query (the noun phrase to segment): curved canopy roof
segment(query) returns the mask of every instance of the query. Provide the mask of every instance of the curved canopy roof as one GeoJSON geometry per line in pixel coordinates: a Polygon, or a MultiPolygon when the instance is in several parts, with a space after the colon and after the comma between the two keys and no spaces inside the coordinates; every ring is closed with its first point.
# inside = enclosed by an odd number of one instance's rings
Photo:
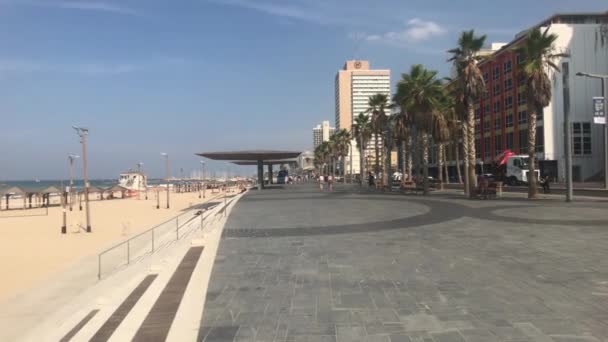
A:
{"type": "MultiPolygon", "coordinates": [[[[297,160],[293,159],[288,159],[284,160],[264,160],[263,163],[265,165],[290,164],[297,163],[297,160]]],[[[239,160],[237,161],[232,161],[233,164],[246,166],[249,165],[257,165],[257,160],[239,160]]]]}
{"type": "Polygon", "coordinates": [[[300,155],[300,151],[267,150],[266,150],[243,150],[239,151],[211,152],[195,153],[197,155],[214,160],[235,161],[246,161],[269,160],[276,160],[281,159],[294,158],[300,155]]]}

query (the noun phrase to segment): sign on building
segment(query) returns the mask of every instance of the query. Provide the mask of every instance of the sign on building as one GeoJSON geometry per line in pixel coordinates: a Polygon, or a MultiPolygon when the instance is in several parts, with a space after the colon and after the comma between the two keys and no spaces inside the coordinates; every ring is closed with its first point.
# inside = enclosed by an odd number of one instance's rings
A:
{"type": "Polygon", "coordinates": [[[604,106],[604,97],[593,97],[594,122],[596,124],[606,124],[606,109],[604,106]]]}

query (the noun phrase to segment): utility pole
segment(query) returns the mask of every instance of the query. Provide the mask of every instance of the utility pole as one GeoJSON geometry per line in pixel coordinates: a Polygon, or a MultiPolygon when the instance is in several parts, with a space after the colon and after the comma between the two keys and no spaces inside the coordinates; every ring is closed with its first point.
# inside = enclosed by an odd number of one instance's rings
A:
{"type": "Polygon", "coordinates": [[[77,133],[81,139],[82,149],[83,170],[84,190],[85,203],[86,217],[86,231],[90,233],[92,231],[91,226],[90,218],[89,195],[89,183],[87,173],[87,166],[86,143],[86,138],[88,134],[88,129],[81,127],[73,126],[77,133]]]}
{"type": "Polygon", "coordinates": [[[572,168],[572,149],[571,142],[572,144],[570,116],[570,100],[569,77],[569,62],[563,62],[562,65],[563,92],[564,110],[564,135],[565,139],[564,143],[565,152],[566,196],[566,202],[571,202],[573,199],[572,168]]]}
{"type": "MultiPolygon", "coordinates": [[[[202,186],[203,198],[205,198],[205,190],[206,186],[205,179],[205,161],[200,161],[200,162],[202,166],[202,186]]],[[[200,196],[199,197],[200,199],[200,196]]]]}
{"type": "Polygon", "coordinates": [[[604,75],[592,74],[581,72],[577,72],[576,75],[586,77],[598,79],[601,81],[601,92],[603,99],[603,110],[601,114],[603,116],[593,116],[595,121],[597,117],[601,121],[603,118],[603,122],[595,122],[604,125],[603,131],[604,135],[604,189],[608,191],[608,117],[607,119],[608,113],[607,114],[608,106],[608,100],[606,92],[608,89],[608,75],[604,75]]]}
{"type": "Polygon", "coordinates": [[[68,157],[70,165],[70,178],[69,193],[68,198],[69,196],[69,210],[72,211],[73,209],[73,176],[74,160],[78,158],[79,158],[79,156],[75,154],[69,154],[68,157]]]}
{"type": "Polygon", "coordinates": [[[168,153],[161,153],[161,155],[165,157],[166,165],[166,182],[167,203],[166,208],[169,209],[170,207],[170,187],[169,180],[170,176],[169,167],[169,157],[168,153]]]}

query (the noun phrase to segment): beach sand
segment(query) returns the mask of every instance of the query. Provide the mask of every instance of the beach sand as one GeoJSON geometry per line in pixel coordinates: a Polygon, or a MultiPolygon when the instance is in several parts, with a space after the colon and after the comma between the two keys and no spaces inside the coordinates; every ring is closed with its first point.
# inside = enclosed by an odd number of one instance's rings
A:
{"type": "Polygon", "coordinates": [[[67,234],[61,234],[62,218],[62,208],[57,206],[48,208],[48,215],[40,216],[10,217],[18,214],[29,215],[44,214],[46,209],[15,210],[0,212],[0,270],[3,280],[0,284],[0,301],[27,290],[44,281],[52,275],[65,269],[85,257],[97,254],[100,251],[181,213],[184,209],[222,195],[207,190],[205,199],[198,199],[198,192],[186,193],[171,193],[171,209],[166,209],[166,192],[160,192],[160,209],[156,209],[156,198],[154,192],[148,192],[149,199],[132,198],[95,201],[90,202],[92,233],[86,233],[84,229],[86,225],[85,211],[79,211],[77,203],[72,212],[67,211],[67,234]]]}

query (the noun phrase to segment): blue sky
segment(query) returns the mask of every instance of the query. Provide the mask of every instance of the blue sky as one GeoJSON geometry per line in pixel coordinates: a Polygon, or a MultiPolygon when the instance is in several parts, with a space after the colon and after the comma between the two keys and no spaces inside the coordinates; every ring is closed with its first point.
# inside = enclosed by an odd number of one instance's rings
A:
{"type": "MultiPolygon", "coordinates": [[[[438,0],[412,1],[400,0],[140,0],[0,0],[0,180],[65,178],[67,174],[67,154],[81,149],[71,124],[89,126],[89,156],[92,177],[116,177],[118,173],[142,160],[151,176],[161,176],[164,171],[160,151],[171,154],[173,175],[200,167],[194,152],[231,149],[269,148],[282,149],[311,149],[311,128],[322,120],[334,118],[334,75],[347,59],[358,58],[371,60],[372,67],[391,69],[393,82],[414,63],[422,63],[446,75],[448,68],[445,51],[453,46],[460,31],[471,28],[488,35],[488,41],[509,41],[515,33],[557,12],[608,10],[605,0],[468,1],[438,0]]],[[[212,162],[210,168],[222,173],[226,164],[212,162]]],[[[249,173],[253,169],[232,167],[231,172],[249,173]]]]}

